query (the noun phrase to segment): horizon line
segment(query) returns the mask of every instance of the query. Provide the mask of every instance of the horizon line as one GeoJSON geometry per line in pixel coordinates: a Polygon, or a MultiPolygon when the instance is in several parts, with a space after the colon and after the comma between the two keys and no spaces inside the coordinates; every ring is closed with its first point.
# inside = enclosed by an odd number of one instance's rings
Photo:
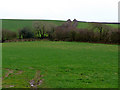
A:
{"type": "MultiPolygon", "coordinates": [[[[91,23],[97,23],[110,24],[120,24],[120,22],[118,21],[116,22],[112,21],[114,22],[101,21],[80,21],[76,19],[78,22],[82,22],[91,23]]],[[[67,21],[68,19],[67,20],[63,20],[53,19],[13,19],[15,18],[11,19],[9,19],[3,18],[5,19],[0,19],[1,20],[49,20],[53,21],[51,20],[55,21],[53,20],[60,21],[67,21]]],[[[72,21],[71,18],[70,20],[72,21]]],[[[74,19],[73,18],[73,20],[74,20],[74,19]]]]}

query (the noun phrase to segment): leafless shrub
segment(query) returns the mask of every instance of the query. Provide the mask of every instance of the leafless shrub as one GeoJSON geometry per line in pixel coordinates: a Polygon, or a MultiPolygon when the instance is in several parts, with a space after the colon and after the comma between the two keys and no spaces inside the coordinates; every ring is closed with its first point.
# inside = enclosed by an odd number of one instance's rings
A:
{"type": "Polygon", "coordinates": [[[15,32],[8,30],[2,30],[2,42],[4,42],[6,40],[11,40],[17,38],[17,36],[16,32],[15,32]]]}

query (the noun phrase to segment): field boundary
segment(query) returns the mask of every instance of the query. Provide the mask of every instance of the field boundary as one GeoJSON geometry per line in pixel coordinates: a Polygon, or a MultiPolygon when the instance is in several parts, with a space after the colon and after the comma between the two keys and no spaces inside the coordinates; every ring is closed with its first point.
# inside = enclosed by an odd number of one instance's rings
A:
{"type": "MultiPolygon", "coordinates": [[[[7,40],[1,43],[15,42],[27,42],[30,41],[28,42],[37,41],[52,41],[46,38],[47,39],[36,39],[32,38],[30,39],[19,39],[7,40]]],[[[107,44],[116,45],[120,45],[120,43],[109,43],[97,42],[89,42],[85,41],[87,42],[79,41],[65,41],[66,42],[74,42],[87,43],[92,43],[103,44],[107,44]]],[[[57,40],[54,42],[61,41],[63,40],[57,40]]],[[[63,42],[64,42],[64,41],[63,41],[63,42]]]]}

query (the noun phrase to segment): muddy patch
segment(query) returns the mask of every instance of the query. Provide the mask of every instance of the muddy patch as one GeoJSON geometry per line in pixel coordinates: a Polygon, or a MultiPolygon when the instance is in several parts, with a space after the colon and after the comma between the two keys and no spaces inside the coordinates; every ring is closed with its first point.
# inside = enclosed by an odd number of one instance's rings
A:
{"type": "Polygon", "coordinates": [[[17,75],[24,73],[23,72],[23,71],[18,71],[18,72],[14,74],[17,75]]]}
{"type": "Polygon", "coordinates": [[[44,76],[40,74],[40,71],[37,71],[34,78],[31,80],[29,82],[31,88],[36,88],[40,85],[41,85],[44,79],[40,79],[44,76]]]}
{"type": "Polygon", "coordinates": [[[16,86],[13,85],[4,85],[5,88],[12,88],[16,86]]]}
{"type": "Polygon", "coordinates": [[[8,76],[14,72],[14,70],[8,69],[4,69],[8,71],[2,79],[4,79],[8,77],[8,76]]]}
{"type": "Polygon", "coordinates": [[[35,68],[32,67],[30,67],[28,68],[33,70],[35,68]]]}
{"type": "Polygon", "coordinates": [[[4,79],[10,76],[11,75],[12,76],[22,74],[24,72],[21,70],[17,71],[19,70],[14,70],[6,68],[4,69],[8,71],[6,72],[5,76],[2,77],[2,79],[4,79]],[[16,73],[13,72],[18,71],[16,73]],[[14,73],[14,75],[12,75],[10,74],[13,74],[14,73]]]}

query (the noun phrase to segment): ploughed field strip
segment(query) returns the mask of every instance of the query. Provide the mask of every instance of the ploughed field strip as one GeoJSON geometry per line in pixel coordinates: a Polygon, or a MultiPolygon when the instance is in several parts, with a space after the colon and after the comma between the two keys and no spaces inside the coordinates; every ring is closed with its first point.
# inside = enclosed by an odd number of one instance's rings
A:
{"type": "Polygon", "coordinates": [[[2,46],[3,61],[2,62],[3,69],[2,74],[3,72],[3,79],[2,77],[3,82],[2,84],[3,88],[117,88],[118,86],[118,45],[102,44],[86,43],[72,42],[68,42],[56,41],[58,42],[50,41],[35,41],[31,42],[27,41],[29,42],[15,42],[3,43],[2,46]]]}

